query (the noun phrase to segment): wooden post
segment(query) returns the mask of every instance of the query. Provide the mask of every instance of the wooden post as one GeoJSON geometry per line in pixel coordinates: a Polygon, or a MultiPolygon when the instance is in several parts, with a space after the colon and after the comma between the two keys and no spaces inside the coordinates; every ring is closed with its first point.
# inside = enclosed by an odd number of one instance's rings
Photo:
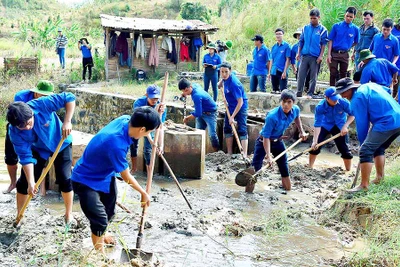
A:
{"type": "Polygon", "coordinates": [[[108,80],[109,76],[109,55],[110,37],[110,31],[108,27],[106,27],[105,30],[106,37],[105,52],[105,72],[106,80],[108,80]]]}

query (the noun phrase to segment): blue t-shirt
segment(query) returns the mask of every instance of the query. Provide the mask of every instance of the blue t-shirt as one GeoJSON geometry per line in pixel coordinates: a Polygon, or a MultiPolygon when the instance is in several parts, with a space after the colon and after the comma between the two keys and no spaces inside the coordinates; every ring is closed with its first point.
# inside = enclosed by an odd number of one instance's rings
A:
{"type": "Polygon", "coordinates": [[[111,180],[116,174],[126,170],[129,166],[126,158],[129,148],[132,143],[132,138],[128,135],[130,115],[124,115],[112,121],[98,132],[91,140],[84,151],[83,155],[78,161],[73,169],[71,179],[73,181],[81,183],[93,189],[94,190],[109,193],[110,184],[111,180]]]}
{"type": "Polygon", "coordinates": [[[350,49],[354,43],[357,44],[359,40],[359,30],[357,26],[356,26],[352,23],[349,24],[344,21],[343,21],[333,25],[332,29],[329,35],[328,39],[332,41],[332,49],[335,50],[350,50],[350,49]]]}
{"type": "MultiPolygon", "coordinates": [[[[36,164],[37,162],[32,155],[32,149],[38,152],[41,158],[48,159],[52,153],[56,150],[58,144],[62,137],[62,123],[56,113],[56,111],[64,107],[67,103],[75,101],[75,95],[66,92],[59,94],[55,94],[29,101],[27,103],[33,111],[34,117],[34,122],[33,129],[29,130],[20,130],[16,127],[9,125],[9,130],[10,138],[14,146],[16,154],[18,155],[21,165],[26,165],[30,163],[36,164]]],[[[72,137],[70,134],[61,147],[60,152],[72,142],[72,137]]]]}
{"type": "MultiPolygon", "coordinates": [[[[138,107],[149,106],[147,99],[147,96],[143,96],[141,97],[140,97],[136,100],[135,101],[133,105],[133,109],[137,108],[138,107]]],[[[165,110],[161,117],[162,124],[163,123],[164,123],[166,119],[167,112],[167,108],[165,108],[165,110]]],[[[154,109],[160,102],[159,100],[155,106],[152,106],[154,109]]]]}
{"type": "MultiPolygon", "coordinates": [[[[399,43],[400,46],[400,30],[397,29],[397,27],[394,27],[392,30],[392,35],[393,35],[398,39],[399,43]]],[[[400,59],[398,59],[396,63],[396,65],[399,69],[399,75],[400,73],[400,59]]]]}
{"type": "Polygon", "coordinates": [[[314,26],[310,23],[303,28],[300,38],[299,44],[302,49],[301,51],[301,55],[319,57],[321,50],[322,46],[326,45],[328,41],[328,32],[326,28],[321,24],[314,26]]]}
{"type": "Polygon", "coordinates": [[[322,127],[329,131],[336,125],[340,130],[347,121],[347,115],[352,116],[352,113],[350,109],[350,102],[346,99],[340,98],[337,104],[333,106],[329,105],[326,99],[320,101],[315,110],[315,116],[314,127],[322,127]]]}
{"type": "Polygon", "coordinates": [[[386,59],[382,58],[372,58],[364,67],[361,76],[360,83],[363,84],[373,82],[383,86],[390,87],[392,81],[393,75],[400,70],[395,65],[386,59]]]}
{"type": "Polygon", "coordinates": [[[91,52],[91,50],[87,47],[83,45],[79,46],[81,47],[81,50],[83,58],[90,58],[92,57],[91,52]]]}
{"type": "Polygon", "coordinates": [[[18,92],[17,92],[14,97],[14,101],[21,101],[25,103],[27,103],[29,101],[34,99],[34,93],[32,91],[28,90],[22,90],[18,92]]]}
{"type": "Polygon", "coordinates": [[[221,58],[218,54],[214,53],[212,57],[208,52],[203,58],[203,64],[209,64],[213,66],[216,66],[216,69],[214,69],[211,67],[206,67],[205,69],[205,73],[208,74],[217,72],[218,68],[219,69],[222,62],[221,58]]]}
{"type": "Polygon", "coordinates": [[[291,111],[287,114],[284,113],[281,106],[275,108],[268,112],[267,117],[266,115],[265,123],[261,131],[260,130],[260,135],[266,138],[272,139],[276,139],[280,138],[288,127],[300,114],[300,109],[297,105],[293,105],[291,111]]]}
{"type": "Polygon", "coordinates": [[[297,68],[299,66],[300,62],[296,60],[296,56],[298,51],[299,43],[299,42],[295,44],[294,44],[291,49],[290,63],[294,65],[296,64],[297,68]]]}
{"type": "Polygon", "coordinates": [[[253,70],[252,75],[268,75],[267,64],[271,59],[271,53],[269,49],[263,44],[262,45],[259,50],[256,46],[253,51],[253,70]]]}
{"type": "Polygon", "coordinates": [[[193,92],[192,90],[191,97],[195,106],[195,110],[191,114],[196,117],[201,117],[203,114],[203,112],[214,112],[217,110],[217,106],[215,102],[211,96],[206,92],[204,90],[199,84],[193,83],[192,86],[193,92]]]}
{"type": "Polygon", "coordinates": [[[355,51],[359,52],[364,49],[369,49],[370,46],[375,35],[379,33],[379,30],[373,23],[367,28],[366,29],[364,24],[359,27],[359,31],[360,35],[359,43],[355,46],[355,51]]]}
{"type": "Polygon", "coordinates": [[[374,83],[368,83],[360,86],[355,92],[351,100],[351,108],[356,120],[357,133],[360,144],[364,142],[368,133],[370,122],[372,125],[371,131],[382,132],[393,130],[400,127],[400,105],[395,101],[391,95],[386,93],[384,87],[374,83]]]}
{"type": "Polygon", "coordinates": [[[228,107],[231,114],[232,114],[235,109],[237,105],[238,101],[239,98],[243,98],[243,104],[241,108],[242,109],[247,109],[248,107],[248,103],[246,94],[244,88],[242,84],[237,77],[233,74],[232,74],[225,80],[223,80],[224,84],[224,91],[225,97],[228,103],[228,107]]]}
{"type": "Polygon", "coordinates": [[[392,62],[395,56],[399,56],[400,52],[399,47],[399,40],[392,34],[390,34],[388,38],[384,39],[384,37],[382,33],[378,33],[380,34],[375,35],[371,44],[370,49],[374,55],[378,58],[384,58],[392,62]]]}
{"type": "Polygon", "coordinates": [[[276,75],[277,70],[281,72],[284,70],[287,57],[288,58],[290,58],[291,52],[290,46],[287,42],[283,41],[280,45],[277,42],[272,48],[272,60],[271,75],[276,75]]]}

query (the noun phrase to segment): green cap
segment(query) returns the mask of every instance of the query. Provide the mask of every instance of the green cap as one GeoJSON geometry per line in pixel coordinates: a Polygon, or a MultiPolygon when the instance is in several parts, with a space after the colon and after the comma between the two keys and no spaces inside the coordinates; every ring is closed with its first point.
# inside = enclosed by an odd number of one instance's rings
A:
{"type": "Polygon", "coordinates": [[[50,81],[44,80],[40,80],[37,85],[37,87],[30,90],[31,91],[35,93],[38,93],[44,95],[50,95],[54,93],[54,85],[50,81]]]}
{"type": "Polygon", "coordinates": [[[368,49],[363,49],[362,51],[361,49],[359,56],[359,60],[361,61],[377,57],[368,49]]]}

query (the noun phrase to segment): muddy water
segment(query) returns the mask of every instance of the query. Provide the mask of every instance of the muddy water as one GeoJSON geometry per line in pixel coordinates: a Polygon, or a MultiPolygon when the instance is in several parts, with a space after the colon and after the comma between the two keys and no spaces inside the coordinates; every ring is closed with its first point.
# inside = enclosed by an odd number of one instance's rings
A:
{"type": "MultiPolygon", "coordinates": [[[[289,166],[293,172],[293,190],[285,195],[279,187],[280,182],[276,170],[270,172],[259,180],[254,194],[247,194],[234,183],[235,172],[227,172],[223,180],[215,180],[219,173],[209,167],[203,180],[181,180],[182,186],[194,210],[190,210],[172,180],[166,177],[155,177],[152,193],[153,202],[148,210],[148,221],[152,227],[145,229],[142,250],[155,253],[155,260],[162,266],[235,266],[240,267],[255,266],[328,266],[327,261],[350,255],[365,248],[362,240],[357,239],[350,243],[343,243],[338,233],[317,224],[313,213],[333,204],[339,185],[351,180],[348,173],[337,174],[336,169],[330,170],[333,174],[324,179],[325,169],[315,172],[315,180],[308,174],[298,167],[305,164],[307,157],[303,157],[289,166]],[[311,184],[306,178],[320,184],[319,188],[311,184]],[[284,230],[272,230],[280,227],[284,230]]],[[[51,193],[46,197],[33,200],[26,214],[27,221],[17,234],[9,227],[15,215],[15,194],[0,195],[0,266],[23,265],[28,262],[38,266],[77,266],[88,262],[99,266],[97,260],[89,256],[91,248],[90,229],[85,218],[81,216],[78,201],[75,201],[74,210],[76,217],[82,222],[79,227],[63,238],[60,234],[63,229],[62,223],[63,205],[57,193],[51,193]]],[[[108,250],[109,257],[118,261],[123,246],[135,248],[140,210],[138,203],[140,197],[124,183],[118,182],[119,200],[133,212],[130,216],[117,207],[116,217],[109,230],[119,238],[119,245],[108,250]]],[[[323,167],[341,164],[340,156],[335,155],[321,154],[316,164],[323,167]]],[[[0,191],[6,189],[8,181],[4,164],[0,164],[0,191]]],[[[138,180],[144,185],[144,175],[137,175],[138,180]]],[[[4,145],[0,143],[1,154],[4,145]]]]}

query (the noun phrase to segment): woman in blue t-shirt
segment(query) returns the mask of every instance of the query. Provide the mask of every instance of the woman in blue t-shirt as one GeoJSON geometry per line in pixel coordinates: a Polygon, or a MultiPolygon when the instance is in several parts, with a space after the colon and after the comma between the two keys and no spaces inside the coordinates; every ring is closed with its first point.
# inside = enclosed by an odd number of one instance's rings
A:
{"type": "Polygon", "coordinates": [[[92,80],[91,79],[92,74],[93,60],[91,52],[91,48],[92,48],[87,39],[88,38],[81,38],[78,42],[78,49],[82,51],[83,60],[82,62],[83,66],[83,70],[82,77],[83,82],[85,82],[86,71],[88,68],[89,74],[88,81],[92,80]]]}

